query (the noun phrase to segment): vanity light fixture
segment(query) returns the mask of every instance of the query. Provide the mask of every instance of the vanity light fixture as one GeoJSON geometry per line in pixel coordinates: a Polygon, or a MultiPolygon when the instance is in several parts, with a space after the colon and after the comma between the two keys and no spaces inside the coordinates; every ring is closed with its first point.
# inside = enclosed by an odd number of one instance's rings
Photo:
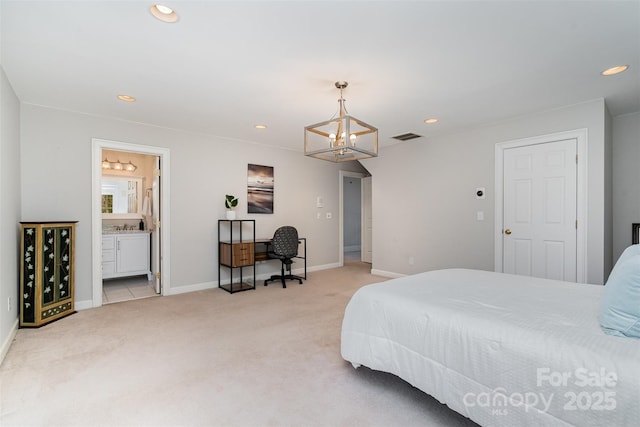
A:
{"type": "Polygon", "coordinates": [[[438,119],[434,118],[428,118],[430,119],[425,119],[424,122],[426,124],[434,124],[438,122],[438,119]]]}
{"type": "Polygon", "coordinates": [[[340,90],[339,109],[339,117],[333,117],[329,120],[305,127],[305,155],[316,158],[333,162],[341,162],[357,160],[378,156],[378,129],[358,119],[349,115],[345,107],[345,100],[342,95],[344,89],[348,86],[348,82],[339,81],[335,83],[335,87],[340,90]]]}
{"type": "Polygon", "coordinates": [[[106,158],[101,162],[102,169],[110,169],[115,170],[132,172],[136,170],[137,166],[130,161],[127,163],[122,163],[118,160],[115,162],[111,162],[106,158]]]}
{"type": "Polygon", "coordinates": [[[119,160],[115,162],[114,161],[111,165],[111,168],[115,170],[123,170],[124,166],[119,160]]]}
{"type": "Polygon", "coordinates": [[[255,127],[257,129],[266,129],[267,127],[266,125],[262,124],[256,124],[255,127]]]}
{"type": "Polygon", "coordinates": [[[163,22],[170,23],[174,23],[178,21],[178,16],[174,10],[164,5],[160,4],[155,5],[151,6],[150,11],[153,16],[159,20],[163,22]]]}
{"type": "Polygon", "coordinates": [[[136,164],[135,166],[130,160],[128,163],[124,164],[124,170],[131,172],[135,171],[137,168],[136,164]]]}
{"type": "Polygon", "coordinates": [[[605,76],[609,76],[618,74],[623,72],[627,70],[629,67],[628,65],[622,65],[618,66],[612,67],[601,72],[601,75],[605,76]]]}

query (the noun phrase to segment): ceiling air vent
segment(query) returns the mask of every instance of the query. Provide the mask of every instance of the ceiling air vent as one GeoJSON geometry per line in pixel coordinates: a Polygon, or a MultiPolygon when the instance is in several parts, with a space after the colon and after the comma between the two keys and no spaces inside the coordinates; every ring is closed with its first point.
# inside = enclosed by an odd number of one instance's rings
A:
{"type": "Polygon", "coordinates": [[[406,141],[422,137],[423,136],[412,133],[407,133],[399,135],[398,135],[391,138],[396,139],[402,141],[406,141]]]}

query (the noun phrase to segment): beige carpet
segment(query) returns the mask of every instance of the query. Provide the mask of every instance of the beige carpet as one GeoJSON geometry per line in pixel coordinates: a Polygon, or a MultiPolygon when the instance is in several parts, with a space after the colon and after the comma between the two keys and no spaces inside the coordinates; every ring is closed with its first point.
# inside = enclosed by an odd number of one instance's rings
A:
{"type": "Polygon", "coordinates": [[[274,282],[265,288],[260,282],[256,290],[231,295],[219,289],[167,297],[159,297],[114,304],[80,312],[38,329],[20,329],[0,369],[0,425],[111,425],[310,426],[387,426],[474,425],[470,421],[394,376],[362,368],[355,370],[340,357],[340,329],[345,306],[353,293],[363,285],[385,279],[368,274],[367,264],[350,262],[343,268],[311,273],[303,286],[291,281],[286,290],[274,282]]]}

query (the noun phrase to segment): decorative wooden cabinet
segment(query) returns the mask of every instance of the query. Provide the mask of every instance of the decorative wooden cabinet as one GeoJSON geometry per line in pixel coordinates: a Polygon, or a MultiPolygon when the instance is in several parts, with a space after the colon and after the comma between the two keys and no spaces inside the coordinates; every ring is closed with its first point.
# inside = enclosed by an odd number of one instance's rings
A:
{"type": "Polygon", "coordinates": [[[74,265],[75,225],[77,221],[66,222],[21,222],[20,291],[20,326],[27,327],[37,327],[75,312],[74,307],[74,265]]]}
{"type": "Polygon", "coordinates": [[[255,220],[218,220],[218,253],[219,257],[218,268],[218,282],[220,288],[230,293],[248,290],[255,289],[255,220]],[[229,283],[223,283],[221,272],[222,267],[227,267],[229,274],[229,283]],[[243,267],[252,267],[253,271],[251,278],[251,284],[244,274],[243,267]],[[234,269],[239,273],[239,280],[234,280],[234,269]]]}

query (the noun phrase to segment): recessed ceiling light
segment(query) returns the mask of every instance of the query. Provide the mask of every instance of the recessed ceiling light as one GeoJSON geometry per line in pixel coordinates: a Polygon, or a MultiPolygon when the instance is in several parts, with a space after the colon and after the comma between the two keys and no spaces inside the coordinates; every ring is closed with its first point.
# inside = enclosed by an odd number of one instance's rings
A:
{"type": "Polygon", "coordinates": [[[266,125],[262,124],[259,124],[255,125],[255,128],[258,129],[266,129],[267,127],[266,125]]]}
{"type": "Polygon", "coordinates": [[[159,5],[155,5],[156,9],[161,13],[165,15],[169,15],[174,12],[172,9],[166,6],[158,4],[159,5]]]}
{"type": "Polygon", "coordinates": [[[628,65],[623,65],[619,66],[616,66],[603,71],[602,71],[601,75],[605,76],[609,76],[613,75],[618,74],[627,70],[628,69],[628,65]]]}
{"type": "Polygon", "coordinates": [[[130,102],[135,102],[136,100],[134,97],[126,95],[119,95],[117,96],[121,101],[130,102]]]}
{"type": "Polygon", "coordinates": [[[166,6],[160,4],[156,4],[150,8],[151,14],[156,18],[164,22],[170,23],[174,23],[178,21],[178,16],[174,10],[166,6]]]}
{"type": "Polygon", "coordinates": [[[424,123],[429,124],[433,124],[438,122],[438,119],[434,118],[428,118],[430,119],[426,119],[425,118],[424,123]]]}

